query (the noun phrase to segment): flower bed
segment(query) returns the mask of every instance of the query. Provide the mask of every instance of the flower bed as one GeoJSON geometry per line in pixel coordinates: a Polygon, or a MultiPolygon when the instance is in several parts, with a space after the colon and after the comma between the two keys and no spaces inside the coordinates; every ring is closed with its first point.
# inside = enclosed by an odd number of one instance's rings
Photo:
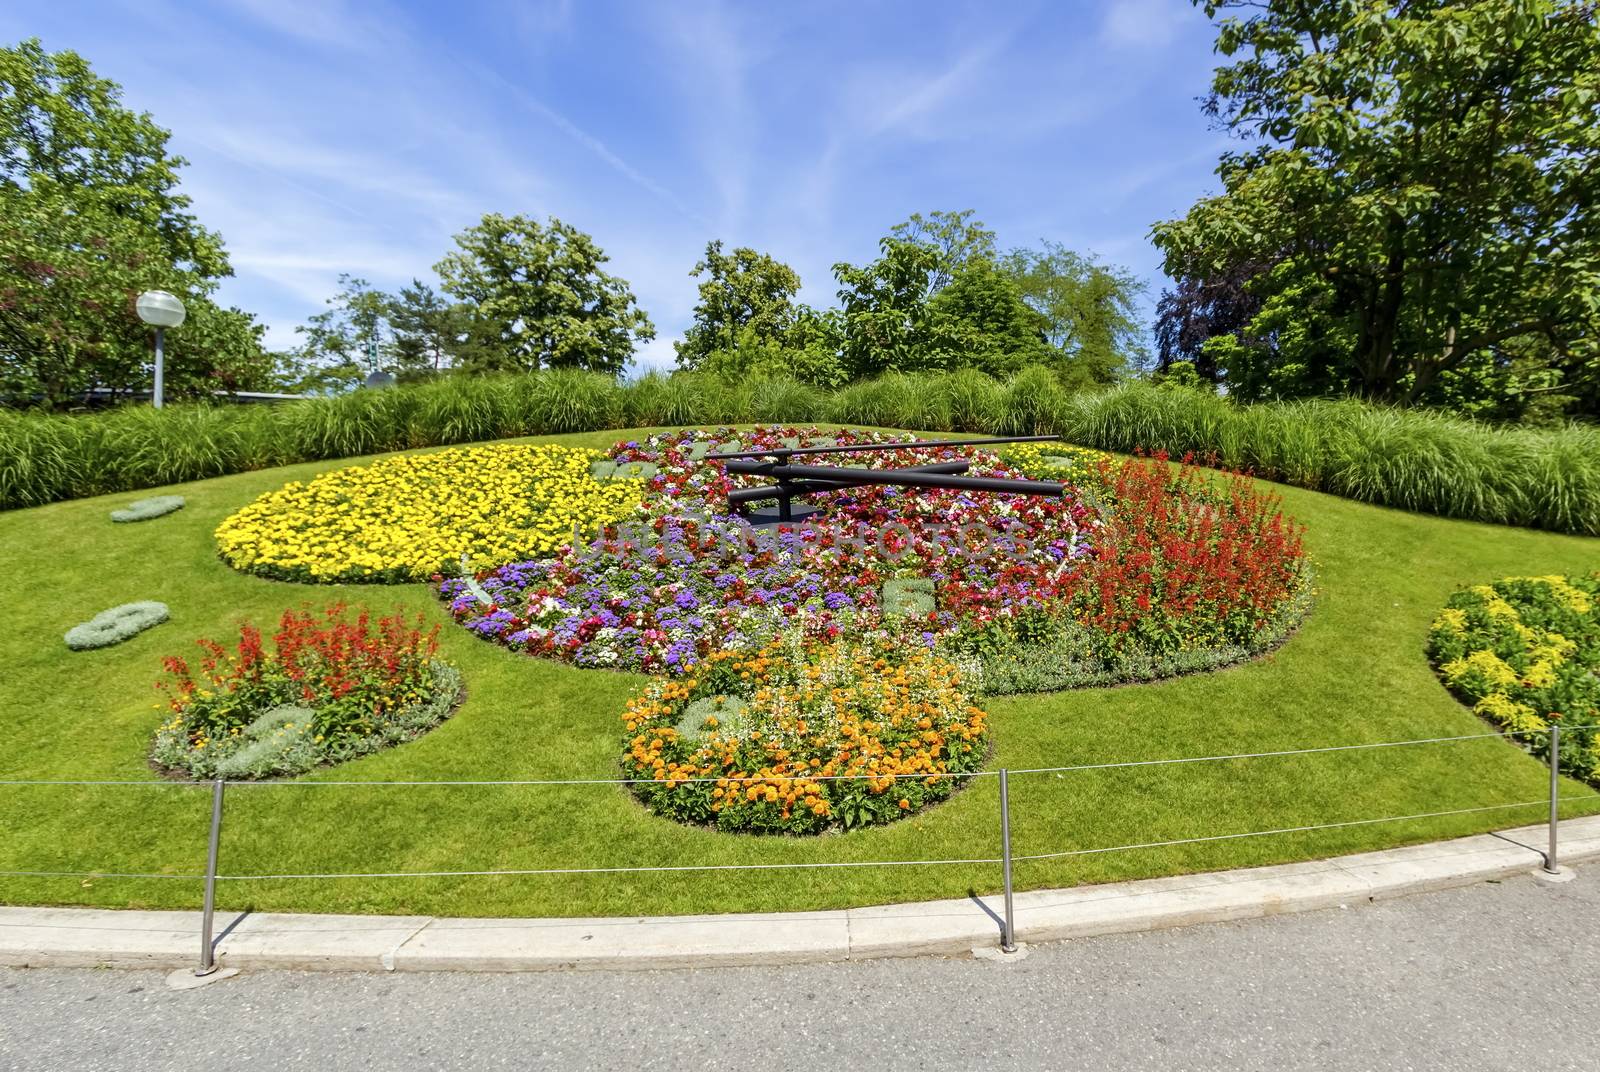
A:
{"type": "Polygon", "coordinates": [[[337,604],[317,613],[286,610],[269,642],[255,625],[241,622],[238,640],[228,647],[208,638],[196,642],[204,652],[197,675],[186,660],[172,656],[164,660],[166,675],[157,685],[167,694],[171,716],[156,733],[152,759],[165,770],[198,778],[252,778],[301,774],[320,764],[341,762],[416,737],[446,718],[462,695],[461,675],[436,657],[437,627],[427,632],[398,614],[375,620],[365,608],[351,614],[337,604]]]}
{"type": "Polygon", "coordinates": [[[594,479],[589,471],[599,452],[556,446],[492,445],[386,458],[368,465],[339,469],[264,495],[223,521],[215,533],[221,557],[235,568],[279,579],[312,582],[425,580],[443,570],[456,570],[464,557],[476,570],[549,553],[572,541],[574,532],[590,532],[631,512],[640,499],[641,481],[594,479]]]}
{"type": "Polygon", "coordinates": [[[1153,458],[1121,462],[1080,450],[1048,455],[1011,448],[1004,459],[984,450],[918,447],[873,454],[868,464],[885,468],[967,458],[973,475],[1043,476],[1069,469],[1077,478],[1061,500],[869,485],[811,497],[823,510],[805,525],[757,532],[727,513],[728,490],[760,483],[702,460],[709,446],[738,436],[746,449],[788,443],[885,441],[882,435],[761,429],[754,432],[679,432],[618,445],[614,460],[650,462],[658,470],[631,521],[550,559],[512,564],[473,578],[443,580],[441,588],[455,617],[474,632],[531,653],[596,666],[679,673],[718,650],[758,650],[779,632],[794,630],[819,641],[845,635],[906,641],[981,660],[990,670],[990,689],[1049,689],[1105,678],[1157,676],[1248,654],[1284,636],[1305,607],[1309,584],[1298,528],[1241,478],[1211,484],[1194,471],[1153,458]],[[908,604],[891,598],[913,583],[930,585],[908,604]]]}
{"type": "Polygon", "coordinates": [[[1540,752],[1547,746],[1546,733],[1552,718],[1562,721],[1562,770],[1576,777],[1600,783],[1600,735],[1591,728],[1600,722],[1600,574],[1583,577],[1518,577],[1470,587],[1453,595],[1430,629],[1428,654],[1445,685],[1478,713],[1540,752]]]}
{"type": "Polygon", "coordinates": [[[958,667],[925,651],[841,639],[810,646],[792,632],[752,652],[719,651],[673,678],[657,677],[627,704],[623,766],[637,796],[655,812],[684,822],[714,824],[721,830],[802,834],[890,821],[948,796],[962,780],[950,776],[980,769],[987,751],[986,715],[970,701],[958,667]]]}

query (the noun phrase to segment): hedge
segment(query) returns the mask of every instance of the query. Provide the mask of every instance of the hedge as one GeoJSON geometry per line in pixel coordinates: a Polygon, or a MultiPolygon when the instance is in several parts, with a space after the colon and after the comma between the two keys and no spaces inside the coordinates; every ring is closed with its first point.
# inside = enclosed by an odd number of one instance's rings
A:
{"type": "Polygon", "coordinates": [[[1115,451],[1163,451],[1366,502],[1452,517],[1600,536],[1600,427],[1576,424],[1549,430],[1496,427],[1426,411],[1389,409],[1346,400],[1241,405],[1204,392],[1131,384],[1092,393],[1066,394],[1047,370],[1035,368],[1001,382],[971,370],[940,374],[894,374],[829,393],[786,379],[755,378],[731,385],[696,375],[648,376],[628,384],[573,369],[480,378],[452,377],[419,386],[372,390],[272,407],[172,406],[162,410],[132,406],[90,417],[0,411],[0,510],[151,487],[299,462],[446,444],[613,428],[768,422],[799,424],[818,421],[984,434],[1058,433],[1079,444],[1115,451]]]}

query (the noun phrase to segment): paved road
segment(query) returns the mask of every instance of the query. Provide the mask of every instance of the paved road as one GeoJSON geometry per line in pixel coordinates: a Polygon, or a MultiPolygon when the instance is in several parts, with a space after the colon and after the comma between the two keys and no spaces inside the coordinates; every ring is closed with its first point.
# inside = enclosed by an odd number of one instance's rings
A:
{"type": "Polygon", "coordinates": [[[1600,1068],[1600,866],[1573,882],[1546,888],[1526,879],[1320,913],[1035,947],[1024,960],[999,965],[958,958],[669,972],[488,975],[250,973],[191,992],[171,992],[159,972],[0,969],[0,1068],[21,1070],[266,1069],[741,1069],[1115,1069],[1559,1070],[1600,1068]]]}

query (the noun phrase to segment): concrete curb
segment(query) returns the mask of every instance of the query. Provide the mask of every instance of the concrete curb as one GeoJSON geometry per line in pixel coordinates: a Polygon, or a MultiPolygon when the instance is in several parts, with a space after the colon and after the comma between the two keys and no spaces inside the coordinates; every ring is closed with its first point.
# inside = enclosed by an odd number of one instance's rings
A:
{"type": "MultiPolygon", "coordinates": [[[[563,919],[499,919],[218,913],[217,961],[222,967],[330,970],[454,970],[649,969],[830,961],[930,954],[964,954],[999,942],[998,895],[987,904],[975,898],[822,912],[637,918],[563,919]]],[[[1017,938],[1037,942],[1230,920],[1347,905],[1512,876],[1540,867],[1546,827],[1541,825],[1441,842],[1311,862],[1015,895],[1017,938]]],[[[0,966],[184,968],[198,962],[198,912],[162,912],[0,907],[0,966]]],[[[1600,815],[1561,823],[1563,863],[1600,857],[1600,815]]]]}

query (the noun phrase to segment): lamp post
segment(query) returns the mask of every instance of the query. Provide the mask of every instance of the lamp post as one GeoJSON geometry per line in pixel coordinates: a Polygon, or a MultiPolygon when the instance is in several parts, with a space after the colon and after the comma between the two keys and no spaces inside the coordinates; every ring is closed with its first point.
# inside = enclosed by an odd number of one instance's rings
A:
{"type": "Polygon", "coordinates": [[[153,403],[155,408],[162,408],[164,388],[164,357],[163,352],[164,332],[166,328],[180,326],[184,321],[186,313],[183,304],[176,296],[162,290],[153,290],[139,294],[136,303],[136,312],[142,321],[156,327],[153,403]]]}

